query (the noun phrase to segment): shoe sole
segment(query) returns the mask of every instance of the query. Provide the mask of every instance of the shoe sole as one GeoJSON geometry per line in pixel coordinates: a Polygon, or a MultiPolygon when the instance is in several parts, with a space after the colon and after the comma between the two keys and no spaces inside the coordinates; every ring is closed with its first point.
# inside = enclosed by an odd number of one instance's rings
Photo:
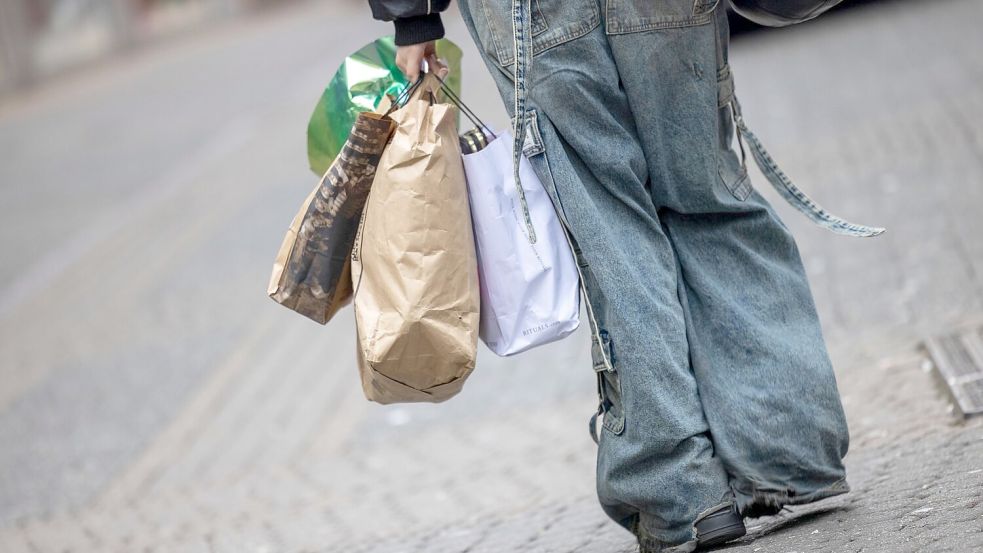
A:
{"type": "Polygon", "coordinates": [[[698,537],[698,543],[701,547],[721,544],[747,535],[746,528],[742,522],[737,524],[732,524],[706,532],[698,537]]]}

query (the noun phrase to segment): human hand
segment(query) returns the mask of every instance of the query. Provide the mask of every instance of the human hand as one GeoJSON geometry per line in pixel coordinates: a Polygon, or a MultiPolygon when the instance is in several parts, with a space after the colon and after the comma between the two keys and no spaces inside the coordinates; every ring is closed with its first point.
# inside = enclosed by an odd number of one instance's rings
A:
{"type": "Polygon", "coordinates": [[[397,65],[409,82],[414,82],[419,78],[422,62],[426,61],[430,72],[434,72],[441,79],[445,78],[450,70],[437,58],[434,40],[422,43],[397,47],[396,60],[397,65]]]}

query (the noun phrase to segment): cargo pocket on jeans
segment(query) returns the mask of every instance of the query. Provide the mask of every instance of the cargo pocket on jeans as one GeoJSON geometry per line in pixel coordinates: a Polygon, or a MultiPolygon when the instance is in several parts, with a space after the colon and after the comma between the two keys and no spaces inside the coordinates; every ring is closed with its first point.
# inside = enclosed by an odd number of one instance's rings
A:
{"type": "Polygon", "coordinates": [[[598,378],[598,390],[600,403],[598,412],[603,418],[603,427],[614,434],[619,435],[623,433],[625,425],[625,416],[623,404],[620,376],[613,368],[609,370],[605,358],[609,360],[612,368],[615,364],[615,359],[610,337],[607,331],[602,329],[599,333],[600,341],[596,338],[592,339],[592,356],[594,368],[598,378]]]}
{"type": "Polygon", "coordinates": [[[738,200],[743,202],[751,195],[752,189],[751,182],[748,174],[746,154],[743,142],[733,123],[732,108],[729,104],[719,108],[719,127],[721,135],[721,143],[717,155],[717,169],[720,180],[732,195],[738,200]],[[737,142],[740,154],[734,149],[733,142],[737,142]]]}

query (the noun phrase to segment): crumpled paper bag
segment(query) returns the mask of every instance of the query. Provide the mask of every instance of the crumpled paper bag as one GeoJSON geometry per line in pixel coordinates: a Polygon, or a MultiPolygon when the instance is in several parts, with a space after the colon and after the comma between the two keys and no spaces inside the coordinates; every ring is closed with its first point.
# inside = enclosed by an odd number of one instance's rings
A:
{"type": "Polygon", "coordinates": [[[353,128],[342,149],[315,189],[310,194],[293,220],[277,255],[267,293],[277,302],[324,325],[342,307],[351,301],[352,293],[350,271],[350,257],[362,212],[383,151],[395,127],[395,122],[384,115],[366,112],[358,115],[353,128]]]}
{"type": "Polygon", "coordinates": [[[456,125],[456,107],[436,101],[441,83],[429,73],[404,107],[391,114],[398,126],[382,158],[371,190],[352,257],[355,314],[358,340],[358,361],[365,397],[380,403],[443,401],[458,393],[475,366],[479,320],[479,293],[476,255],[466,185],[456,125]]]}

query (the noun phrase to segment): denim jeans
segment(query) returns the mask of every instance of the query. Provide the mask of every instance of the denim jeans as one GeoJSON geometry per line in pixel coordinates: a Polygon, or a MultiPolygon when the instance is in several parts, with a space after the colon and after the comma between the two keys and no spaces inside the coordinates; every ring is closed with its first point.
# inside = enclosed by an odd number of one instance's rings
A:
{"type": "Polygon", "coordinates": [[[597,462],[597,493],[605,513],[637,535],[645,551],[689,550],[695,547],[693,524],[707,511],[734,501],[745,516],[773,513],[785,505],[806,503],[848,491],[842,459],[848,448],[848,431],[810,289],[793,236],[769,204],[750,184],[745,161],[745,141],[768,179],[786,198],[820,225],[844,234],[871,236],[882,230],[849,223],[827,213],[790,183],[745,124],[733,94],[733,81],[727,61],[728,32],[724,4],[713,0],[534,0],[515,14],[511,0],[461,0],[461,13],[514,118],[517,104],[525,129],[521,147],[549,192],[572,239],[586,294],[602,419],[597,462]],[[522,103],[516,97],[516,14],[527,33],[524,45],[532,63],[521,63],[522,103]]]}

